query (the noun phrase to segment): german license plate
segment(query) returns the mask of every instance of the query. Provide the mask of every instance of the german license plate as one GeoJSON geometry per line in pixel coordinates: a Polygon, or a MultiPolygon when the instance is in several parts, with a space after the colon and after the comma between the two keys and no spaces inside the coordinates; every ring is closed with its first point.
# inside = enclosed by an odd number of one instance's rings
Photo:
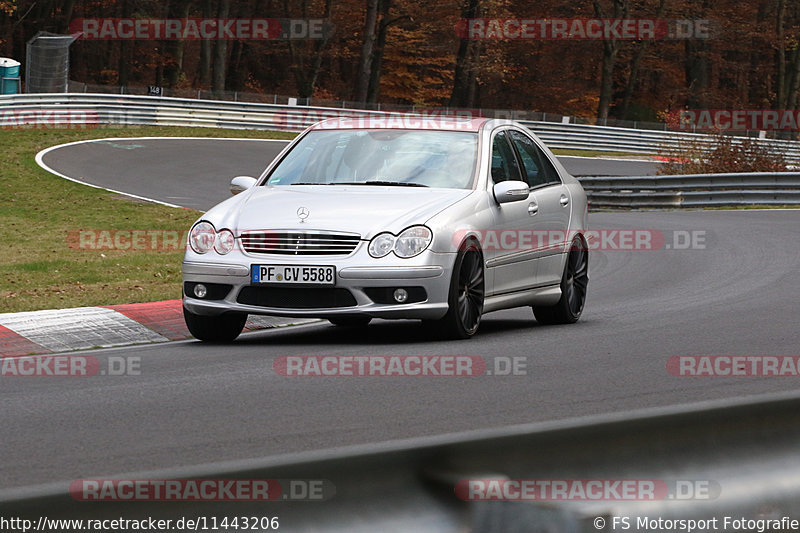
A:
{"type": "Polygon", "coordinates": [[[335,285],[336,271],[335,266],[303,265],[251,265],[251,279],[253,284],[294,284],[335,285]]]}

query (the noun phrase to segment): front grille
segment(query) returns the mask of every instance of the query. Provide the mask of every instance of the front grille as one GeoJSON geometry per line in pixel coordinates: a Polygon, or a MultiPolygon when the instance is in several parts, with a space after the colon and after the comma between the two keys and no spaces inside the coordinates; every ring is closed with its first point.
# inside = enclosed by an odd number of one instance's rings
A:
{"type": "Polygon", "coordinates": [[[358,305],[350,290],[342,288],[290,288],[246,286],[239,293],[237,301],[242,304],[264,307],[292,309],[306,309],[347,307],[358,305]]]}
{"type": "Polygon", "coordinates": [[[243,232],[240,238],[244,250],[250,253],[285,255],[319,256],[332,255],[348,255],[356,248],[361,236],[354,234],[332,233],[316,231],[305,231],[261,230],[243,232]]]}

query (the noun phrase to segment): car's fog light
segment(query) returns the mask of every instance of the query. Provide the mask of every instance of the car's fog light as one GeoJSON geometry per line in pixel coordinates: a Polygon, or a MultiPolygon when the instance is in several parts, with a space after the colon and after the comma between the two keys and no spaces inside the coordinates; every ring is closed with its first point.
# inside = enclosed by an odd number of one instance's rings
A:
{"type": "Polygon", "coordinates": [[[408,293],[405,289],[401,288],[399,288],[394,291],[393,296],[396,302],[401,303],[403,303],[407,301],[408,297],[408,293]]]}
{"type": "Polygon", "coordinates": [[[205,285],[201,284],[197,284],[194,288],[193,292],[196,297],[201,299],[205,297],[207,293],[207,289],[205,285]]]}

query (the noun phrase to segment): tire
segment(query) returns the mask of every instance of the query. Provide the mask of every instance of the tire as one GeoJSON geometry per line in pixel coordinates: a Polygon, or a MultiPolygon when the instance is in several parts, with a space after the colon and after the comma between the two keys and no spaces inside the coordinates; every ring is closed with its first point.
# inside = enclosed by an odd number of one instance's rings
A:
{"type": "Polygon", "coordinates": [[[357,328],[361,327],[365,327],[371,322],[372,318],[370,317],[336,317],[334,318],[328,318],[329,322],[336,326],[341,327],[357,328]]]}
{"type": "Polygon", "coordinates": [[[461,248],[456,258],[449,290],[447,314],[441,319],[433,323],[444,338],[453,339],[466,339],[471,337],[477,332],[480,322],[483,309],[485,290],[485,277],[482,252],[475,241],[468,241],[461,248]]]}
{"type": "Polygon", "coordinates": [[[576,238],[572,243],[566,262],[561,282],[561,298],[554,306],[533,306],[533,312],[537,321],[542,324],[568,324],[577,322],[581,315],[585,304],[588,282],[588,248],[580,238],[576,238]]]}
{"type": "Polygon", "coordinates": [[[243,313],[229,313],[213,316],[198,315],[188,311],[184,306],[183,310],[185,322],[192,336],[199,340],[209,342],[231,342],[239,336],[243,329],[248,315],[243,313]]]}

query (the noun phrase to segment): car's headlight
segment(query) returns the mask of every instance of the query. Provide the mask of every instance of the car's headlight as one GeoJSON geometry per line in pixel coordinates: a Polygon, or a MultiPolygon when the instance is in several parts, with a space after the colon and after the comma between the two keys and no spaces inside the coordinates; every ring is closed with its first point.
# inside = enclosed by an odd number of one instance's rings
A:
{"type": "Polygon", "coordinates": [[[214,247],[215,251],[220,254],[224,255],[232,251],[235,245],[235,238],[233,233],[230,230],[224,229],[217,233],[216,240],[214,247]]]}
{"type": "Polygon", "coordinates": [[[428,246],[432,239],[432,232],[427,227],[421,226],[415,226],[405,230],[399,235],[395,241],[394,248],[395,254],[402,258],[408,258],[413,257],[423,252],[428,246]]]}
{"type": "Polygon", "coordinates": [[[394,246],[395,238],[391,233],[381,233],[371,240],[368,251],[371,256],[375,258],[380,258],[385,256],[391,252],[394,246]]]}
{"type": "Polygon", "coordinates": [[[212,224],[205,221],[201,221],[194,225],[190,232],[189,241],[190,246],[197,254],[203,254],[214,248],[216,237],[216,231],[212,224]]]}
{"type": "Polygon", "coordinates": [[[432,239],[432,232],[427,227],[421,226],[414,226],[403,231],[400,235],[396,237],[390,233],[382,233],[373,238],[369,245],[368,250],[370,255],[375,258],[381,258],[394,251],[397,256],[403,258],[411,258],[423,252],[429,245],[432,239]]]}

